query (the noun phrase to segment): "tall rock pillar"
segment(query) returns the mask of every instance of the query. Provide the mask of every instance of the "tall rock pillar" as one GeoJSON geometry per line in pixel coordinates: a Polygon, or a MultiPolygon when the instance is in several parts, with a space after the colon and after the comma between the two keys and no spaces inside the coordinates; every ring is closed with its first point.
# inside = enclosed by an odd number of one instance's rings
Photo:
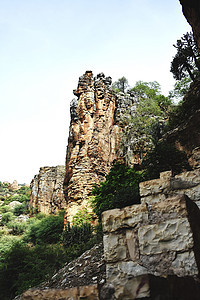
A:
{"type": "Polygon", "coordinates": [[[77,211],[83,207],[89,207],[88,202],[88,198],[91,194],[93,184],[104,180],[106,175],[109,171],[112,163],[117,157],[116,151],[120,133],[122,130],[120,126],[115,123],[115,112],[117,104],[117,97],[111,88],[111,78],[106,76],[102,73],[98,74],[96,78],[91,71],[86,71],[84,75],[79,78],[78,86],[73,94],[79,98],[72,100],[70,109],[71,113],[71,121],[70,125],[66,161],[66,173],[64,183],[64,191],[67,204],[66,216],[67,221],[71,221],[72,217],[77,211]]]}

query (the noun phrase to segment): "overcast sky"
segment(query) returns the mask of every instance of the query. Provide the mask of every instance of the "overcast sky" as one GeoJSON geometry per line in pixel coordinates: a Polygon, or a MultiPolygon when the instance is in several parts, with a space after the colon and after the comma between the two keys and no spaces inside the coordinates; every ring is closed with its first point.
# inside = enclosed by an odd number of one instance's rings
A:
{"type": "Polygon", "coordinates": [[[1,140],[0,155],[0,181],[7,181],[11,182],[15,179],[20,183],[29,183],[42,166],[54,166],[65,163],[65,158],[70,119],[69,112],[69,104],[74,96],[72,92],[77,86],[78,78],[87,70],[92,70],[95,75],[103,71],[106,76],[111,76],[114,81],[123,76],[127,78],[132,87],[137,80],[150,81],[158,81],[161,85],[163,94],[167,95],[174,83],[173,77],[169,70],[171,61],[175,51],[172,45],[185,33],[191,30],[181,11],[181,6],[178,0],[103,0],[99,1],[95,0],[0,0],[0,136],[1,140]]]}

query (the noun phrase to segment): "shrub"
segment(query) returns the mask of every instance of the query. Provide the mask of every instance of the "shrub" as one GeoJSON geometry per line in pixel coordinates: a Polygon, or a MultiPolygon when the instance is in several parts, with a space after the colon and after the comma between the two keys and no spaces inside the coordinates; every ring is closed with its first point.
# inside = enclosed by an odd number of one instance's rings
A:
{"type": "Polygon", "coordinates": [[[4,254],[10,249],[15,242],[19,240],[19,237],[9,235],[5,235],[0,238],[0,263],[3,258],[4,254]]]}
{"type": "Polygon", "coordinates": [[[25,244],[21,241],[16,241],[3,255],[2,260],[0,264],[0,289],[1,299],[7,300],[12,299],[18,294],[20,294],[25,290],[38,284],[52,276],[54,272],[63,266],[67,259],[65,252],[61,246],[57,245],[52,246],[50,245],[40,245],[31,248],[25,244]]]}
{"type": "Polygon", "coordinates": [[[40,220],[35,220],[35,222],[31,224],[25,237],[25,240],[34,244],[53,243],[57,243],[60,239],[62,234],[64,221],[62,216],[57,216],[49,215],[51,216],[44,217],[40,220]]]}
{"type": "Polygon", "coordinates": [[[7,212],[3,214],[2,213],[1,224],[4,225],[5,225],[13,219],[13,217],[14,217],[12,212],[7,212]]]}
{"type": "Polygon", "coordinates": [[[78,226],[82,225],[86,223],[91,223],[92,221],[92,213],[89,212],[87,208],[82,208],[84,209],[81,209],[73,216],[72,223],[74,226],[78,226]]]}
{"type": "Polygon", "coordinates": [[[22,214],[28,214],[29,210],[28,209],[28,204],[25,202],[24,202],[20,205],[15,206],[14,211],[13,210],[14,215],[18,216],[22,214]]]}
{"type": "Polygon", "coordinates": [[[121,208],[130,205],[140,203],[139,188],[139,182],[143,181],[145,177],[144,178],[144,173],[138,171],[123,164],[116,163],[111,169],[109,173],[106,177],[105,182],[101,182],[99,185],[95,185],[92,192],[95,196],[92,202],[93,209],[101,222],[101,215],[103,211],[115,208],[121,208]]]}
{"type": "Polygon", "coordinates": [[[12,230],[11,231],[10,233],[14,235],[21,235],[26,231],[27,227],[27,226],[26,222],[19,222],[11,221],[7,223],[7,227],[12,230]]]}
{"type": "Polygon", "coordinates": [[[6,205],[0,207],[0,212],[3,213],[10,212],[12,209],[10,206],[6,205]]]}
{"type": "Polygon", "coordinates": [[[92,237],[92,235],[93,229],[90,223],[85,223],[80,226],[75,225],[70,226],[69,222],[62,235],[63,246],[68,247],[72,244],[79,244],[88,242],[92,237]]]}

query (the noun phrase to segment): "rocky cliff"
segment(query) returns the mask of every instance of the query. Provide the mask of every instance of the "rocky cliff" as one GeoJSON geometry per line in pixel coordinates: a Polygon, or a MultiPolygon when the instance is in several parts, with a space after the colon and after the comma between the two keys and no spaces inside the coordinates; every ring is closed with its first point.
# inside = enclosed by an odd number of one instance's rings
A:
{"type": "Polygon", "coordinates": [[[200,79],[196,78],[194,82],[191,85],[189,90],[183,99],[181,108],[181,112],[178,116],[178,125],[172,130],[171,130],[164,135],[164,139],[171,144],[175,144],[178,149],[185,152],[187,154],[189,162],[193,168],[194,167],[198,166],[200,157],[200,130],[199,132],[200,124],[200,79]]]}
{"type": "Polygon", "coordinates": [[[122,120],[124,115],[128,113],[133,115],[135,99],[129,95],[122,94],[118,95],[111,89],[112,77],[106,77],[102,72],[95,77],[91,71],[86,71],[84,75],[79,78],[78,87],[73,93],[78,98],[71,101],[71,122],[70,126],[66,160],[66,174],[64,182],[64,190],[67,203],[66,217],[69,222],[72,216],[83,207],[88,207],[88,196],[90,196],[93,184],[104,180],[106,175],[109,171],[113,161],[119,158],[118,147],[120,136],[123,126],[122,120]]]}
{"type": "Polygon", "coordinates": [[[30,188],[31,186],[30,208],[34,211],[43,212],[41,213],[48,214],[56,213],[60,210],[66,208],[66,203],[64,197],[63,189],[63,185],[65,170],[65,166],[58,166],[54,167],[40,167],[39,174],[34,176],[34,178],[31,183],[30,188]]]}
{"type": "Polygon", "coordinates": [[[140,183],[140,193],[142,197],[142,203],[120,209],[115,209],[104,212],[102,218],[104,237],[104,252],[101,244],[87,251],[74,261],[66,265],[48,281],[36,288],[28,290],[16,299],[20,300],[55,299],[69,299],[76,300],[80,299],[97,300],[131,300],[135,299],[158,300],[200,300],[200,292],[199,276],[200,266],[200,241],[199,237],[200,225],[199,195],[200,179],[199,168],[189,172],[185,172],[173,177],[170,171],[161,173],[160,179],[140,183]]]}
{"type": "Polygon", "coordinates": [[[180,2],[182,6],[183,13],[189,23],[192,27],[195,39],[196,39],[198,45],[199,51],[200,49],[200,4],[199,0],[180,0],[180,2]]]}

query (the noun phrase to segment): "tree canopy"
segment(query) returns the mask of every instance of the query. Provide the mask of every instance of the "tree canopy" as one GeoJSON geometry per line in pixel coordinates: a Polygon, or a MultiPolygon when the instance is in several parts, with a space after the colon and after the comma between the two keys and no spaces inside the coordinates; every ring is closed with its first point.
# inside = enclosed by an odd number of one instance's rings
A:
{"type": "Polygon", "coordinates": [[[144,181],[144,174],[133,169],[123,164],[117,163],[113,165],[113,166],[107,176],[105,181],[99,184],[95,184],[93,190],[93,195],[95,196],[92,201],[94,211],[101,221],[101,215],[103,211],[115,208],[121,208],[130,205],[140,203],[139,188],[139,182],[144,181]]]}
{"type": "Polygon", "coordinates": [[[125,92],[129,85],[128,86],[128,82],[127,78],[125,78],[124,76],[120,78],[112,84],[112,88],[117,91],[120,92],[120,91],[124,93],[125,93],[125,92]]]}
{"type": "Polygon", "coordinates": [[[177,52],[173,59],[171,63],[171,67],[170,71],[172,72],[174,77],[176,80],[180,80],[184,78],[189,75],[193,82],[196,76],[200,71],[200,55],[198,51],[197,45],[195,41],[191,32],[189,34],[188,32],[182,36],[180,40],[179,38],[174,46],[177,50],[177,52]]]}
{"type": "Polygon", "coordinates": [[[167,97],[161,94],[161,88],[159,83],[155,81],[153,82],[148,82],[138,81],[135,86],[131,90],[132,94],[134,94],[137,102],[136,110],[133,116],[128,115],[127,120],[121,140],[120,147],[120,153],[125,159],[127,163],[131,163],[130,158],[135,153],[139,154],[142,159],[143,154],[150,150],[153,144],[155,144],[161,137],[164,120],[168,117],[169,109],[171,104],[171,100],[167,97]]]}

